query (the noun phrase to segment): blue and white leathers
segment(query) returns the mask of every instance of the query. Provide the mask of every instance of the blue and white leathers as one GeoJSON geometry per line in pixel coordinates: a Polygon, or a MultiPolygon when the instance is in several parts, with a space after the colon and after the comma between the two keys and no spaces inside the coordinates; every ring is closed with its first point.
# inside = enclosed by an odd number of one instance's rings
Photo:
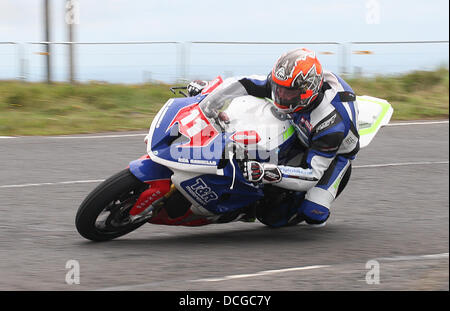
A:
{"type": "MultiPolygon", "coordinates": [[[[291,115],[291,121],[296,130],[297,136],[306,151],[300,166],[279,165],[279,169],[282,173],[282,179],[276,186],[287,189],[306,193],[305,198],[298,210],[299,214],[303,215],[310,223],[323,223],[328,218],[330,206],[336,197],[340,182],[359,150],[358,117],[358,111],[355,103],[356,99],[350,86],[339,76],[330,72],[324,71],[324,92],[321,101],[315,105],[313,109],[305,112],[300,111],[291,115]]],[[[256,96],[267,97],[271,96],[270,84],[265,77],[249,77],[239,80],[248,93],[256,96]]]]}

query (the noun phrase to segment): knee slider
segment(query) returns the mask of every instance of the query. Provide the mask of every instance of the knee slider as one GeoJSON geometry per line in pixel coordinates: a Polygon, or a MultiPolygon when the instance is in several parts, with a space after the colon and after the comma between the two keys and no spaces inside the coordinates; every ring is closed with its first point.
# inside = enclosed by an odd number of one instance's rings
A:
{"type": "Polygon", "coordinates": [[[301,205],[299,209],[299,213],[305,220],[308,224],[321,224],[325,222],[329,217],[330,213],[329,209],[326,207],[310,201],[308,200],[304,200],[301,205]]]}

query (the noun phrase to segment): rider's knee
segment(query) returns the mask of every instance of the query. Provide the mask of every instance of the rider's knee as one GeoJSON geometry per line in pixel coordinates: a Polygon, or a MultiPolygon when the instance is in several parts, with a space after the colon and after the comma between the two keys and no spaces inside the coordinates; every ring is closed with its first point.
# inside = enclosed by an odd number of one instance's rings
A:
{"type": "Polygon", "coordinates": [[[308,200],[304,200],[301,205],[299,209],[299,215],[309,224],[321,224],[325,222],[329,218],[330,214],[329,208],[326,207],[308,200]]]}

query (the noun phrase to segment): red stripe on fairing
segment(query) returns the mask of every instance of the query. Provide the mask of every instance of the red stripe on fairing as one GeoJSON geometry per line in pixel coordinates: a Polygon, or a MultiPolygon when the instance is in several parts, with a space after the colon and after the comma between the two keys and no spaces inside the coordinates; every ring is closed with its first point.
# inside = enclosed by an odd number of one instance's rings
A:
{"type": "Polygon", "coordinates": [[[237,132],[233,135],[232,135],[231,139],[236,142],[245,144],[246,145],[253,144],[257,144],[261,139],[259,135],[256,131],[252,130],[248,131],[241,131],[237,132]]]}
{"type": "Polygon", "coordinates": [[[163,197],[165,194],[169,192],[171,183],[170,179],[163,179],[161,180],[157,180],[146,182],[150,187],[141,194],[129,213],[131,216],[137,215],[142,212],[146,209],[152,204],[156,201],[163,197]]]}
{"type": "Polygon", "coordinates": [[[223,81],[222,77],[220,75],[213,80],[208,83],[207,87],[204,88],[201,93],[203,95],[209,94],[210,93],[220,85],[223,81]]]}
{"type": "Polygon", "coordinates": [[[180,147],[202,147],[206,146],[217,137],[219,133],[202,111],[198,103],[194,103],[179,110],[169,125],[168,129],[176,123],[179,123],[178,131],[183,135],[189,138],[189,142],[179,146],[180,147]]]}
{"type": "Polygon", "coordinates": [[[162,209],[155,217],[152,217],[149,221],[149,223],[156,224],[166,225],[179,226],[201,226],[211,224],[211,221],[203,216],[193,214],[192,210],[190,209],[182,216],[172,219],[168,215],[166,209],[162,209]]]}

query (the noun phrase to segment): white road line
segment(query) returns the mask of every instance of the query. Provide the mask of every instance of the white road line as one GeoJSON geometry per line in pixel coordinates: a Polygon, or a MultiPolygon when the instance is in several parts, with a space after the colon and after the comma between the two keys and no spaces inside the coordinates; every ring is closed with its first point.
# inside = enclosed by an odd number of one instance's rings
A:
{"type": "Polygon", "coordinates": [[[394,163],[374,164],[354,166],[351,167],[354,168],[376,168],[381,167],[400,166],[404,166],[421,165],[425,165],[444,164],[449,164],[449,161],[443,161],[427,162],[423,161],[425,162],[414,162],[394,163]]]}
{"type": "MultiPolygon", "coordinates": [[[[232,275],[216,278],[207,278],[201,279],[191,280],[188,282],[216,282],[237,279],[255,277],[268,275],[280,273],[297,271],[317,269],[337,266],[340,264],[336,264],[332,265],[320,265],[300,267],[291,268],[274,270],[268,270],[255,273],[251,274],[244,274],[232,275]]],[[[386,257],[376,258],[376,260],[381,261],[389,261],[393,262],[400,261],[428,260],[449,258],[449,253],[439,253],[441,254],[422,255],[402,256],[390,257],[386,257]]]]}
{"type": "MultiPolygon", "coordinates": [[[[95,179],[93,180],[83,180],[67,181],[57,182],[35,183],[20,184],[6,185],[0,185],[0,189],[9,188],[19,188],[30,187],[41,186],[64,185],[76,184],[89,183],[99,183],[104,181],[106,179],[95,179]]],[[[446,164],[449,164],[449,161],[437,161],[435,162],[414,162],[396,163],[374,164],[365,165],[353,166],[354,169],[365,168],[377,168],[382,167],[399,166],[422,165],[446,164]]]]}
{"type": "Polygon", "coordinates": [[[108,138],[113,138],[132,137],[145,136],[149,133],[138,133],[136,134],[126,134],[110,135],[106,135],[86,136],[52,136],[44,137],[42,138],[51,139],[89,139],[108,138]]]}
{"type": "MultiPolygon", "coordinates": [[[[212,282],[219,282],[240,279],[271,275],[282,273],[300,271],[320,269],[341,266],[345,263],[338,263],[333,265],[317,265],[271,270],[267,270],[249,274],[238,274],[219,277],[206,278],[187,280],[176,280],[156,282],[152,282],[148,283],[127,285],[97,289],[97,291],[114,291],[135,290],[141,288],[171,284],[191,283],[212,282]]],[[[388,261],[392,262],[403,261],[428,260],[444,259],[449,257],[449,253],[441,253],[439,254],[417,255],[406,256],[386,257],[375,258],[379,261],[388,261]]]]}
{"type": "Polygon", "coordinates": [[[53,139],[95,139],[112,138],[133,137],[145,136],[149,133],[137,133],[135,134],[128,134],[106,135],[99,135],[87,136],[89,135],[83,136],[0,136],[0,139],[27,138],[32,138],[53,139]]]}
{"type": "Polygon", "coordinates": [[[441,254],[422,255],[404,256],[390,257],[392,258],[386,257],[376,258],[376,260],[381,261],[406,261],[423,260],[440,259],[447,258],[449,257],[449,253],[439,253],[441,254]]]}
{"type": "Polygon", "coordinates": [[[445,120],[447,121],[432,121],[414,122],[400,122],[390,123],[384,126],[400,126],[419,125],[423,125],[442,124],[448,124],[449,122],[449,120],[445,120]]]}
{"type": "Polygon", "coordinates": [[[78,184],[83,183],[98,183],[104,181],[104,179],[99,179],[95,180],[87,180],[69,181],[57,182],[37,183],[20,184],[12,185],[4,185],[0,186],[0,188],[20,188],[38,186],[60,185],[78,184]]]}
{"type": "Polygon", "coordinates": [[[313,265],[315,266],[310,266],[290,268],[285,269],[261,271],[257,273],[249,274],[232,275],[219,278],[210,278],[187,280],[179,280],[169,281],[153,282],[140,284],[136,284],[120,286],[104,288],[97,289],[97,291],[116,291],[135,290],[140,288],[144,288],[154,286],[160,286],[166,284],[196,283],[201,282],[215,282],[236,279],[254,277],[273,274],[287,272],[296,271],[309,270],[330,267],[326,265],[313,265]]]}
{"type": "Polygon", "coordinates": [[[261,271],[256,273],[248,274],[244,274],[232,275],[216,278],[207,278],[191,280],[188,282],[216,282],[230,280],[235,279],[248,278],[268,275],[288,272],[308,270],[324,268],[331,267],[328,265],[315,265],[313,266],[297,267],[284,269],[272,270],[261,271]]]}
{"type": "MultiPolygon", "coordinates": [[[[108,135],[80,136],[0,136],[0,140],[1,139],[22,138],[37,137],[48,139],[87,139],[110,138],[134,137],[145,136],[149,133],[145,132],[147,133],[125,134],[108,135]]],[[[384,126],[399,126],[422,125],[444,124],[448,124],[450,120],[444,120],[442,121],[431,121],[409,122],[400,122],[390,123],[384,126]]]]}

